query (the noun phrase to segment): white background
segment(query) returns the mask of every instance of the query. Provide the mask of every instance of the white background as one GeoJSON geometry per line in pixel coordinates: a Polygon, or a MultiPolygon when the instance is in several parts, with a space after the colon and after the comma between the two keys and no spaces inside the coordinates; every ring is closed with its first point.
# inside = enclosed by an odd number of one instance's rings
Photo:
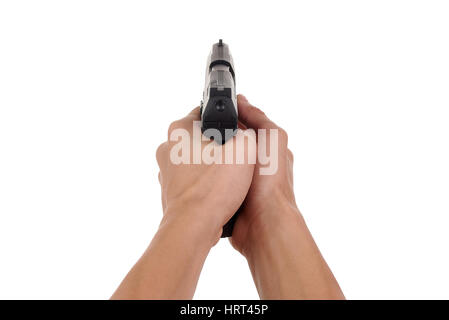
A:
{"type": "MultiPolygon", "coordinates": [[[[155,150],[164,141],[169,123],[189,112],[201,100],[206,59],[212,44],[221,38],[230,45],[235,61],[238,90],[288,132],[290,147],[295,155],[295,188],[298,204],[321,250],[349,299],[449,298],[449,168],[449,6],[447,1],[199,1],[107,1],[2,1],[0,5],[0,298],[108,298],[151,240],[162,215],[155,150]]],[[[213,248],[205,264],[194,298],[258,298],[245,260],[224,240],[213,248]]]]}

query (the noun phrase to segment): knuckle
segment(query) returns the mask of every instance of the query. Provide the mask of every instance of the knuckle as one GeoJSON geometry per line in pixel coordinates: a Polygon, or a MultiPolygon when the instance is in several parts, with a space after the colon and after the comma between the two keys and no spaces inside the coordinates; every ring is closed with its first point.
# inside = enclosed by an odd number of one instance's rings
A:
{"type": "Polygon", "coordinates": [[[293,162],[294,160],[294,156],[291,150],[289,149],[287,149],[287,155],[289,159],[293,162]]]}
{"type": "Polygon", "coordinates": [[[175,130],[181,127],[181,121],[179,120],[177,120],[173,122],[169,125],[168,132],[169,134],[175,130]]]}
{"type": "Polygon", "coordinates": [[[157,148],[156,155],[157,160],[160,160],[162,158],[164,151],[166,147],[166,143],[165,142],[163,143],[157,148]]]}
{"type": "Polygon", "coordinates": [[[251,104],[250,108],[253,113],[257,113],[261,115],[265,115],[265,114],[262,110],[255,106],[252,106],[251,104]]]}
{"type": "Polygon", "coordinates": [[[288,135],[286,131],[284,130],[286,129],[280,128],[279,129],[279,135],[281,138],[282,139],[286,141],[288,141],[288,135]]]}
{"type": "Polygon", "coordinates": [[[260,127],[266,129],[266,130],[273,129],[277,129],[273,123],[267,118],[265,119],[263,119],[260,123],[260,127]]]}

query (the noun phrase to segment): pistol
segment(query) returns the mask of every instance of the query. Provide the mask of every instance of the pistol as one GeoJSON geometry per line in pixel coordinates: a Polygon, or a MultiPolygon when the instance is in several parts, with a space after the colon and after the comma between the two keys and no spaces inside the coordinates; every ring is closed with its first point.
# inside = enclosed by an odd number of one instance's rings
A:
{"type": "MultiPolygon", "coordinates": [[[[214,44],[207,60],[206,70],[205,87],[203,93],[203,99],[200,106],[201,124],[201,132],[207,137],[213,139],[219,144],[223,144],[235,134],[238,126],[238,113],[235,82],[235,74],[233,60],[228,46],[220,39],[218,43],[214,44]]],[[[235,221],[240,210],[240,207],[236,214],[225,224],[221,237],[231,237],[235,221]]]]}
{"type": "Polygon", "coordinates": [[[213,139],[218,143],[223,144],[235,134],[237,128],[238,118],[237,100],[235,86],[235,74],[233,60],[228,46],[220,39],[218,43],[214,44],[209,56],[206,67],[206,72],[205,87],[203,93],[203,98],[200,109],[201,119],[201,129],[203,134],[208,137],[213,139]]]}

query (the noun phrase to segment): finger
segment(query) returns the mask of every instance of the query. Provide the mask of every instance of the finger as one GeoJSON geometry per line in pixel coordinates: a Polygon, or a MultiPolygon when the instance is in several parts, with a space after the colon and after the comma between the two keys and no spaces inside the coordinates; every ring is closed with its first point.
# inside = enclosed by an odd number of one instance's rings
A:
{"type": "Polygon", "coordinates": [[[200,107],[197,107],[193,109],[193,110],[185,117],[190,119],[193,120],[200,120],[200,107]]]}
{"type": "Polygon", "coordinates": [[[238,110],[239,114],[239,120],[245,125],[249,128],[258,129],[265,129],[278,128],[278,126],[267,117],[264,112],[257,108],[251,105],[248,101],[245,96],[239,94],[237,97],[238,110]]]}
{"type": "Polygon", "coordinates": [[[162,168],[165,163],[165,155],[167,148],[167,143],[162,143],[158,148],[156,152],[156,157],[159,167],[162,168]]]}
{"type": "Polygon", "coordinates": [[[291,150],[287,148],[287,155],[290,161],[293,163],[294,159],[294,156],[291,150]]]}
{"type": "Polygon", "coordinates": [[[238,128],[244,130],[248,129],[247,128],[246,124],[245,126],[241,121],[238,121],[238,128]]]}
{"type": "Polygon", "coordinates": [[[173,131],[177,129],[186,129],[187,131],[191,131],[192,129],[192,123],[195,121],[199,121],[200,119],[199,107],[195,107],[189,114],[183,118],[176,120],[169,125],[168,132],[168,138],[170,141],[170,137],[173,131]]]}
{"type": "Polygon", "coordinates": [[[188,113],[185,117],[175,121],[172,124],[184,125],[191,122],[196,120],[199,121],[200,119],[200,107],[196,107],[188,113]]]}

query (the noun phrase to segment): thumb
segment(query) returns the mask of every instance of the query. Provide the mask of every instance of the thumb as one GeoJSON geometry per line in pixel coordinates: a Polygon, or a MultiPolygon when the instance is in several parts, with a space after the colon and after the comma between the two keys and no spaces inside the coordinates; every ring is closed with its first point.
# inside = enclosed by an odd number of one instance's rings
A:
{"type": "Polygon", "coordinates": [[[240,94],[237,96],[238,112],[239,120],[246,126],[255,130],[260,129],[273,129],[279,127],[265,115],[265,113],[256,107],[252,106],[246,98],[246,97],[240,94]]]}

